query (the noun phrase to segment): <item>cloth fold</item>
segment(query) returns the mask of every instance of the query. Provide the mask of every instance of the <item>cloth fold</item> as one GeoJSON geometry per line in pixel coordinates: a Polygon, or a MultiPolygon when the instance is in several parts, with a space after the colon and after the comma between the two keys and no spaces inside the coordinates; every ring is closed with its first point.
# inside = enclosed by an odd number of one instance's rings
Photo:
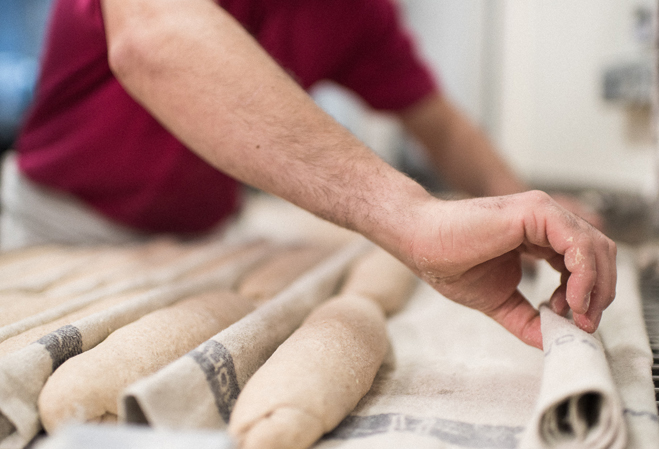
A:
{"type": "Polygon", "coordinates": [[[626,447],[627,434],[621,402],[612,377],[603,345],[597,337],[579,329],[571,321],[556,314],[544,303],[540,308],[544,353],[544,363],[541,388],[534,412],[521,443],[521,448],[553,448],[616,449],[626,447]]]}
{"type": "Polygon", "coordinates": [[[149,424],[157,428],[188,429],[210,428],[221,429],[226,428],[230,414],[238,394],[247,381],[285,339],[293,333],[312,310],[335,292],[350,263],[373,245],[364,239],[358,239],[340,250],[302,276],[287,288],[255,311],[229,327],[184,356],[156,373],[133,384],[124,391],[119,405],[119,418],[121,422],[149,424]]]}

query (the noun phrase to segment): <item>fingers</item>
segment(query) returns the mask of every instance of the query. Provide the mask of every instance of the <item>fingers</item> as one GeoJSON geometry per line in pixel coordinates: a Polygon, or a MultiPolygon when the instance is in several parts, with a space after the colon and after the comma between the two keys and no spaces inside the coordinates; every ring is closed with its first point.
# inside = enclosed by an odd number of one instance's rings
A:
{"type": "Polygon", "coordinates": [[[570,307],[575,313],[584,314],[588,311],[591,299],[591,294],[598,278],[598,272],[596,252],[588,242],[579,246],[573,246],[566,251],[564,259],[567,270],[571,273],[567,281],[566,300],[570,307]]]}
{"type": "Polygon", "coordinates": [[[509,298],[498,307],[487,314],[506,329],[526,344],[542,349],[542,338],[540,326],[540,318],[539,313],[517,289],[509,298]]]}
{"type": "Polygon", "coordinates": [[[562,273],[561,285],[552,296],[550,303],[553,310],[562,315],[567,314],[566,303],[572,311],[575,324],[587,332],[594,332],[599,324],[602,312],[615,298],[616,272],[616,246],[613,242],[585,221],[558,207],[554,213],[547,217],[546,227],[548,242],[557,253],[555,256],[547,259],[554,268],[562,273]]]}
{"type": "Polygon", "coordinates": [[[569,305],[566,300],[566,293],[567,287],[566,282],[562,281],[560,285],[554,292],[551,297],[549,301],[549,305],[552,310],[556,313],[561,316],[566,316],[570,309],[569,305]]]}
{"type": "Polygon", "coordinates": [[[615,263],[616,255],[616,246],[612,244],[605,251],[596,252],[596,269],[597,273],[594,286],[590,295],[590,303],[587,310],[574,310],[573,318],[576,325],[588,332],[594,332],[598,327],[601,317],[603,311],[613,300],[615,296],[615,287],[617,279],[617,275],[615,263]]]}
{"type": "Polygon", "coordinates": [[[602,235],[595,235],[592,239],[581,242],[569,248],[565,253],[565,266],[570,273],[566,287],[566,300],[573,312],[573,318],[578,327],[588,332],[594,332],[599,324],[602,312],[613,300],[615,296],[615,285],[617,276],[615,263],[616,251],[615,244],[602,235]]]}

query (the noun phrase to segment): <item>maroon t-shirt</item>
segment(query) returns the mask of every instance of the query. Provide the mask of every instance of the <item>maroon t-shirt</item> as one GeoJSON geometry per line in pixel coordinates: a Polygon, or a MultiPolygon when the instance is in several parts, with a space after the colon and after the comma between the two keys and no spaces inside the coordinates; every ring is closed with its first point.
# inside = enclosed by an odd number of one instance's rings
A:
{"type": "MultiPolygon", "coordinates": [[[[34,103],[17,142],[19,168],[33,181],[74,195],[110,219],[144,231],[186,233],[207,231],[239,207],[239,183],[210,166],[183,145],[126,93],[109,69],[100,0],[55,0],[34,103]]],[[[405,108],[437,89],[431,74],[415,53],[409,37],[401,27],[395,7],[387,0],[220,0],[219,4],[235,17],[306,90],[319,80],[332,80],[354,91],[374,108],[393,110],[405,108]]]]}

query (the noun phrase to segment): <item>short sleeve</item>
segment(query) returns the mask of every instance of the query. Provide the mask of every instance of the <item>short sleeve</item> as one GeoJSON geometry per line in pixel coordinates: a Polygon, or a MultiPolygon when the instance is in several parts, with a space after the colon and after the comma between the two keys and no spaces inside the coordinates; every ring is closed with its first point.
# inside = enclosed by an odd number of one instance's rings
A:
{"type": "Polygon", "coordinates": [[[401,22],[398,9],[388,0],[365,0],[360,3],[361,7],[351,10],[352,20],[356,20],[359,25],[349,52],[331,79],[355,92],[374,108],[386,110],[401,110],[440,89],[435,76],[418,54],[412,37],[401,22]]]}

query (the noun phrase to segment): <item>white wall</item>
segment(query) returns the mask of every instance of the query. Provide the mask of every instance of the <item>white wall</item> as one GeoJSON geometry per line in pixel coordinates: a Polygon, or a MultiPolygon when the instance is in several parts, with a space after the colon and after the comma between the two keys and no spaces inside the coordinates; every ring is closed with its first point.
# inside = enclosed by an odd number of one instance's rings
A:
{"type": "Polygon", "coordinates": [[[499,116],[495,120],[494,137],[517,168],[528,178],[542,183],[607,188],[651,195],[656,191],[654,156],[655,143],[651,137],[649,115],[631,111],[625,107],[608,103],[601,96],[603,69],[614,62],[651,57],[648,47],[634,38],[634,9],[641,4],[652,5],[653,1],[589,0],[562,0],[523,2],[510,0],[500,2],[503,20],[501,82],[498,108],[499,116]]]}
{"type": "Polygon", "coordinates": [[[468,114],[488,131],[504,155],[523,177],[533,183],[574,187],[594,187],[654,195],[656,191],[655,146],[648,111],[636,112],[622,106],[608,103],[602,99],[602,72],[609,65],[620,62],[652,57],[648,45],[636,39],[634,31],[634,10],[640,6],[654,6],[655,0],[556,0],[530,1],[508,0],[407,0],[403,2],[409,21],[420,41],[422,50],[442,77],[447,92],[468,114]]]}
{"type": "Polygon", "coordinates": [[[464,111],[476,121],[481,122],[483,118],[485,96],[483,75],[487,61],[485,57],[486,44],[484,34],[486,30],[486,0],[404,0],[401,5],[407,23],[418,42],[420,52],[430,63],[440,78],[441,84],[448,95],[462,107],[464,111]]]}

